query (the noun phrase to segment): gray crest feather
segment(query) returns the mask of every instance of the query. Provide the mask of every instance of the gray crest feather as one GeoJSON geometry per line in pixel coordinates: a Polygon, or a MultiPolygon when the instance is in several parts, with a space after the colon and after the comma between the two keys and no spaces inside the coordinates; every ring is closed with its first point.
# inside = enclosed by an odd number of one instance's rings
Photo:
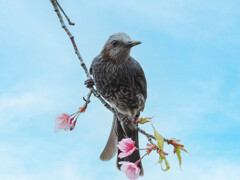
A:
{"type": "Polygon", "coordinates": [[[116,33],[110,36],[105,45],[109,44],[110,43],[114,40],[123,41],[121,42],[126,42],[131,41],[131,40],[130,36],[125,33],[121,32],[117,33],[116,33]]]}

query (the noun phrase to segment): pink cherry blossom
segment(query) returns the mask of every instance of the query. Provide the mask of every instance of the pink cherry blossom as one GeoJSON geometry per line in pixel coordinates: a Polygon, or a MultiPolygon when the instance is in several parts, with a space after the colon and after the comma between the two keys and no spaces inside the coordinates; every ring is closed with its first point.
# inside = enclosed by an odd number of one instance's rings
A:
{"type": "Polygon", "coordinates": [[[64,131],[65,129],[65,131],[73,128],[74,124],[72,122],[71,117],[70,119],[71,116],[67,114],[64,113],[60,115],[56,118],[55,123],[54,133],[55,132],[57,132],[63,129],[64,131]]]}
{"type": "Polygon", "coordinates": [[[139,161],[138,161],[135,163],[124,161],[118,163],[123,165],[120,168],[121,171],[124,172],[127,177],[131,180],[136,180],[138,178],[141,171],[142,170],[138,167],[139,161]]]}
{"type": "Polygon", "coordinates": [[[135,146],[135,141],[134,141],[130,138],[125,138],[123,139],[119,142],[117,146],[120,151],[122,151],[119,155],[119,156],[117,157],[122,158],[126,157],[132,154],[137,148],[135,146]]]}

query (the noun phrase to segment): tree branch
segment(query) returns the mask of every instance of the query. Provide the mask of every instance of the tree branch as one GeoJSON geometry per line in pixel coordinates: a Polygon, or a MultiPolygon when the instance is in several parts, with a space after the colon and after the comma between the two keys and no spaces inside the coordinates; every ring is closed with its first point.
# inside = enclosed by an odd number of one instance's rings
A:
{"type": "MultiPolygon", "coordinates": [[[[74,37],[69,30],[65,24],[62,17],[60,12],[59,9],[61,10],[71,26],[73,24],[75,23],[72,23],[63,10],[57,0],[50,0],[52,4],[60,22],[62,27],[65,31],[69,37],[72,43],[75,53],[77,56],[79,60],[81,65],[84,70],[87,77],[87,79],[91,79],[91,76],[89,72],[83,59],[80,54],[74,39],[74,37]]],[[[117,116],[119,121],[121,121],[124,116],[118,112],[107,103],[98,92],[95,88],[91,87],[90,90],[89,94],[88,95],[86,100],[85,98],[86,104],[85,102],[86,107],[90,102],[90,98],[92,94],[97,98],[99,99],[102,104],[114,114],[117,116]]],[[[133,116],[130,121],[129,123],[128,121],[129,126],[130,126],[135,130],[139,132],[148,138],[148,140],[152,145],[156,145],[152,142],[152,139],[156,139],[154,136],[149,134],[140,128],[135,124],[135,119],[133,116]]],[[[165,142],[169,142],[169,140],[164,138],[165,142]]]]}
{"type": "Polygon", "coordinates": [[[85,63],[84,62],[80,54],[74,39],[74,37],[69,30],[65,24],[59,10],[57,1],[55,0],[50,0],[58,17],[63,29],[65,30],[71,41],[74,49],[75,50],[75,54],[77,55],[81,65],[84,70],[86,75],[88,79],[91,79],[90,73],[89,73],[85,63]]]}
{"type": "Polygon", "coordinates": [[[59,3],[58,2],[57,0],[56,1],[57,6],[60,8],[60,9],[64,15],[67,20],[70,26],[71,25],[75,25],[75,23],[71,22],[71,21],[66,14],[59,3]]]}
{"type": "Polygon", "coordinates": [[[85,101],[85,105],[83,106],[88,107],[86,106],[90,103],[90,99],[93,92],[91,89],[87,96],[87,98],[86,100],[84,96],[83,99],[85,101]]]}

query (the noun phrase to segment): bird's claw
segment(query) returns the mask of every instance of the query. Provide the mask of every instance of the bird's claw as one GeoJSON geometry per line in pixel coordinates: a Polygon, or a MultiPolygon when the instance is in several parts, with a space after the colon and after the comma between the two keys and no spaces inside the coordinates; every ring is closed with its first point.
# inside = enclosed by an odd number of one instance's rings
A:
{"type": "Polygon", "coordinates": [[[87,88],[92,88],[94,84],[94,83],[93,79],[89,79],[85,81],[84,84],[85,84],[87,88]]]}
{"type": "Polygon", "coordinates": [[[124,116],[122,120],[124,124],[127,124],[125,125],[129,124],[130,121],[128,117],[126,116],[124,116]]]}

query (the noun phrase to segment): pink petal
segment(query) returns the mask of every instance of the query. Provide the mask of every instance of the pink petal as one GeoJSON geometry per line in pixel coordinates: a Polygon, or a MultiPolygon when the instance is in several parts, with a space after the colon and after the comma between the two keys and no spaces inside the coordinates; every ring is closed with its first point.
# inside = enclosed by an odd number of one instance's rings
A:
{"type": "Polygon", "coordinates": [[[133,167],[129,167],[126,171],[125,173],[128,178],[132,180],[134,180],[138,178],[138,175],[136,173],[136,169],[133,167]]]}
{"type": "Polygon", "coordinates": [[[120,162],[118,163],[123,165],[120,167],[121,171],[125,173],[125,174],[130,180],[134,180],[138,178],[141,170],[135,163],[123,161],[124,162],[120,162]]]}
{"type": "Polygon", "coordinates": [[[132,154],[136,149],[136,147],[134,147],[134,148],[127,152],[121,152],[118,156],[119,158],[123,158],[128,156],[132,154]]]}
{"type": "Polygon", "coordinates": [[[66,131],[67,130],[69,130],[72,125],[70,121],[70,118],[71,116],[65,113],[60,115],[56,118],[55,123],[54,131],[57,132],[62,129],[66,131]]]}
{"type": "Polygon", "coordinates": [[[130,138],[125,138],[123,139],[118,143],[117,147],[118,147],[120,151],[127,153],[128,151],[132,151],[132,149],[136,150],[134,149],[135,147],[135,141],[134,141],[130,138]]]}

